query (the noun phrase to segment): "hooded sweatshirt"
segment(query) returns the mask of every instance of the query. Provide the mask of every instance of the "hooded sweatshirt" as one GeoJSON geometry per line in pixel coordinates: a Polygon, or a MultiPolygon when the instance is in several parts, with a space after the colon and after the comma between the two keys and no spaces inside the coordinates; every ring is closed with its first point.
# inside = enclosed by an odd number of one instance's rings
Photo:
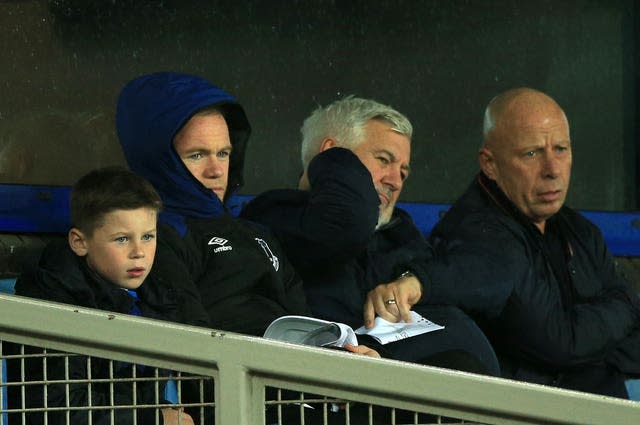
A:
{"type": "Polygon", "coordinates": [[[280,316],[288,314],[309,314],[300,279],[286,259],[274,237],[263,227],[254,223],[232,217],[214,192],[207,188],[192,175],[177,154],[173,146],[174,137],[193,115],[206,107],[215,106],[221,110],[229,128],[232,150],[225,201],[241,187],[245,150],[250,131],[250,126],[243,109],[232,96],[200,77],[185,74],[161,72],[135,78],[122,89],[117,106],[117,131],[127,162],[132,170],[149,180],[161,196],[164,208],[159,217],[158,245],[156,259],[151,274],[159,274],[191,290],[195,284],[213,328],[261,336],[269,323],[280,316]]]}

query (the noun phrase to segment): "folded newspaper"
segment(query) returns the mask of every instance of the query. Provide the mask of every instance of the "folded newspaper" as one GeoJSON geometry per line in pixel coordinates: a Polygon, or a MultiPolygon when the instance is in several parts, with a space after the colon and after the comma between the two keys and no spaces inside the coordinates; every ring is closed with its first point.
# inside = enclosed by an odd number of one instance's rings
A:
{"type": "Polygon", "coordinates": [[[374,325],[371,329],[367,329],[363,326],[354,331],[360,335],[368,335],[384,345],[391,342],[397,341],[433,331],[444,329],[444,326],[439,325],[432,322],[414,311],[411,311],[411,315],[412,321],[408,323],[403,321],[395,323],[387,321],[381,317],[377,317],[374,321],[374,325]]]}
{"type": "Polygon", "coordinates": [[[265,332],[264,337],[277,340],[307,345],[328,347],[332,346],[341,347],[347,344],[358,345],[356,334],[367,335],[384,344],[445,328],[426,319],[419,314],[412,311],[412,323],[402,322],[395,323],[386,321],[380,317],[375,318],[374,326],[370,329],[359,328],[355,331],[346,324],[327,321],[305,316],[283,316],[273,321],[265,332]]]}

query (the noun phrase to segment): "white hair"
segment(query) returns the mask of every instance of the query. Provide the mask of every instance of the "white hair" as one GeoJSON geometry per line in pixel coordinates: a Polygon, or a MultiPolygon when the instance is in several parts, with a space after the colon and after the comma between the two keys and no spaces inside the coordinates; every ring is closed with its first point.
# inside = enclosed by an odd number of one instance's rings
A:
{"type": "Polygon", "coordinates": [[[339,146],[349,149],[353,149],[364,140],[364,133],[365,125],[371,120],[381,120],[389,123],[394,131],[405,136],[411,141],[413,130],[412,126],[407,117],[389,106],[384,105],[372,100],[350,96],[338,100],[324,107],[319,107],[306,118],[301,128],[302,140],[301,154],[303,169],[307,167],[312,158],[320,152],[322,141],[328,137],[334,138],[339,146]]]}

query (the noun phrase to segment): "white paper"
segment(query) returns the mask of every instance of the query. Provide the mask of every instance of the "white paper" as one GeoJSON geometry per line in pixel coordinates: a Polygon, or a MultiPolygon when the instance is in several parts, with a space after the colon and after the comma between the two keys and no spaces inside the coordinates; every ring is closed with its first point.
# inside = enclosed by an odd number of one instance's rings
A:
{"type": "Polygon", "coordinates": [[[360,335],[368,335],[372,337],[382,344],[393,342],[430,332],[444,329],[444,326],[436,324],[423,317],[414,311],[411,310],[412,322],[408,323],[403,321],[395,323],[389,322],[381,317],[375,317],[374,325],[371,329],[367,329],[363,326],[354,331],[360,335]]]}
{"type": "Polygon", "coordinates": [[[350,344],[358,347],[358,341],[353,329],[347,325],[342,323],[334,322],[342,330],[340,339],[331,345],[337,346],[338,347],[342,347],[346,344],[350,344]]]}

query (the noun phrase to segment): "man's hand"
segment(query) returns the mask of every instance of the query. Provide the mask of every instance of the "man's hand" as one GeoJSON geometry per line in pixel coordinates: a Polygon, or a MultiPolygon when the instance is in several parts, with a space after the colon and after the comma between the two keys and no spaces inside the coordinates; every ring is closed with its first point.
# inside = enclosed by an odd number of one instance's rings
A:
{"type": "Polygon", "coordinates": [[[161,410],[163,417],[163,425],[194,425],[194,422],[191,416],[183,411],[183,408],[163,408],[161,410]]]}
{"type": "Polygon", "coordinates": [[[411,321],[410,309],[420,300],[422,293],[422,286],[419,280],[412,274],[408,273],[394,281],[386,284],[380,284],[368,293],[364,308],[364,326],[368,329],[373,326],[375,317],[377,315],[390,322],[397,322],[401,320],[407,322],[411,321]]]}
{"type": "Polygon", "coordinates": [[[348,351],[356,354],[363,355],[376,358],[381,358],[381,355],[375,350],[366,346],[362,345],[355,346],[350,344],[346,344],[342,347],[348,351]]]}

